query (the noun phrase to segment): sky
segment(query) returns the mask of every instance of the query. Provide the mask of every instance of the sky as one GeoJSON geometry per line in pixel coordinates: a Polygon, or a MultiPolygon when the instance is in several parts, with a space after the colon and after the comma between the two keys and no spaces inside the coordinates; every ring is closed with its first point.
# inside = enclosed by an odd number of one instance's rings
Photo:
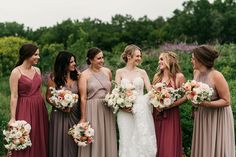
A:
{"type": "Polygon", "coordinates": [[[110,21],[112,16],[119,14],[124,15],[128,14],[133,16],[136,20],[137,19],[146,15],[153,20],[160,16],[165,18],[173,16],[173,11],[176,9],[182,9],[182,3],[186,0],[1,0],[0,11],[0,22],[11,22],[15,21],[26,26],[31,28],[36,29],[43,26],[52,26],[65,20],[69,18],[73,20],[77,19],[79,20],[90,17],[91,19],[97,18],[103,21],[110,21]]]}

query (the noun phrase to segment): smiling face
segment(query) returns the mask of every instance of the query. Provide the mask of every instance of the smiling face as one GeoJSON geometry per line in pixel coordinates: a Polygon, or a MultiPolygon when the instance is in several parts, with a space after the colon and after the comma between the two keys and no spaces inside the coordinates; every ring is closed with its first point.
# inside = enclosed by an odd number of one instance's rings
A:
{"type": "Polygon", "coordinates": [[[35,53],[29,58],[26,60],[32,65],[36,65],[38,62],[40,58],[39,53],[39,49],[37,49],[35,53]]]}
{"type": "Polygon", "coordinates": [[[133,54],[132,55],[128,55],[127,58],[128,58],[128,62],[135,65],[136,66],[140,64],[142,59],[141,51],[137,49],[133,52],[133,54]]]}
{"type": "Polygon", "coordinates": [[[74,71],[76,67],[75,57],[74,59],[73,55],[70,59],[70,61],[68,67],[69,72],[70,71],[74,71]]]}
{"type": "Polygon", "coordinates": [[[163,54],[162,53],[159,57],[159,62],[158,62],[160,70],[162,70],[166,69],[168,64],[167,57],[163,54]]]}
{"type": "Polygon", "coordinates": [[[192,56],[191,60],[193,67],[193,69],[198,70],[199,70],[201,63],[195,58],[193,53],[192,52],[192,56]]]}
{"type": "Polygon", "coordinates": [[[94,58],[90,60],[92,66],[97,67],[95,68],[99,68],[103,67],[104,63],[104,57],[102,52],[99,52],[94,58]]]}

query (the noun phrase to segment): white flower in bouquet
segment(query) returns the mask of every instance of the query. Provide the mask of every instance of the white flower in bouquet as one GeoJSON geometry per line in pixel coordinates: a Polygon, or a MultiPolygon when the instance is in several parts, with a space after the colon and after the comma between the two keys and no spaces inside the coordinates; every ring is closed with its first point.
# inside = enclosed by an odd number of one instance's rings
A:
{"type": "Polygon", "coordinates": [[[73,127],[69,129],[68,134],[71,135],[78,146],[86,146],[94,141],[94,130],[89,123],[90,122],[86,122],[82,123],[78,123],[78,124],[73,126],[73,127]]]}
{"type": "Polygon", "coordinates": [[[4,145],[6,149],[11,150],[21,150],[26,148],[27,147],[32,145],[30,138],[30,133],[31,127],[26,121],[22,120],[18,120],[13,123],[5,130],[3,130],[3,135],[5,136],[4,138],[6,142],[6,144],[4,145]]]}
{"type": "Polygon", "coordinates": [[[212,94],[213,96],[213,89],[209,87],[210,86],[206,84],[201,82],[198,82],[194,80],[188,80],[184,85],[183,83],[183,88],[185,92],[185,94],[187,98],[187,99],[191,100],[194,104],[198,104],[205,101],[210,101],[211,99],[212,94]]]}
{"type": "Polygon", "coordinates": [[[171,87],[166,87],[168,86],[164,83],[156,83],[152,88],[148,93],[148,94],[150,98],[150,102],[154,107],[159,108],[163,108],[168,107],[176,101],[177,99],[181,98],[181,95],[178,89],[176,91],[175,89],[171,87]]]}
{"type": "Polygon", "coordinates": [[[135,100],[136,100],[137,91],[135,91],[134,85],[130,84],[125,85],[127,86],[115,84],[115,86],[111,93],[108,93],[105,98],[106,104],[108,106],[113,108],[113,113],[117,113],[117,111],[121,108],[132,108],[133,105],[135,100]]]}
{"type": "Polygon", "coordinates": [[[77,103],[78,99],[78,94],[75,94],[70,91],[63,88],[58,90],[54,89],[56,88],[50,87],[51,92],[52,96],[49,99],[51,103],[54,103],[56,108],[65,109],[65,108],[69,108],[73,107],[73,105],[77,103]]]}

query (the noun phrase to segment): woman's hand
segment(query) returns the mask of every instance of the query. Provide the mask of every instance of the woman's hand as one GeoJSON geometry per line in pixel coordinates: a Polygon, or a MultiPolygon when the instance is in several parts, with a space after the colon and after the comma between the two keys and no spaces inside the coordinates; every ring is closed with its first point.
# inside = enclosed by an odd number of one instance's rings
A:
{"type": "Polygon", "coordinates": [[[9,126],[16,121],[15,118],[11,118],[9,122],[8,121],[8,126],[9,126]]]}
{"type": "Polygon", "coordinates": [[[85,123],[86,122],[86,118],[81,118],[79,122],[80,123],[85,123]]]}
{"type": "Polygon", "coordinates": [[[164,109],[163,108],[155,107],[155,108],[158,112],[162,112],[164,109]]]}
{"type": "Polygon", "coordinates": [[[69,107],[66,108],[61,111],[66,112],[68,113],[71,112],[71,108],[69,107]]]}
{"type": "Polygon", "coordinates": [[[132,108],[130,106],[129,108],[127,107],[123,108],[120,110],[130,113],[132,112],[132,108]]]}

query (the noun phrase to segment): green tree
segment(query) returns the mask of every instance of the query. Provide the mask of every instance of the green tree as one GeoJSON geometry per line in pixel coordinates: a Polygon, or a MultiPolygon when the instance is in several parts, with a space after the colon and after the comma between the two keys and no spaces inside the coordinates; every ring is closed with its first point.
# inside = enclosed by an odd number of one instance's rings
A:
{"type": "Polygon", "coordinates": [[[0,77],[9,75],[11,71],[16,63],[18,59],[19,49],[22,45],[22,44],[27,43],[32,43],[34,42],[27,39],[18,37],[4,37],[0,38],[0,63],[1,61],[0,68],[0,77]]]}

